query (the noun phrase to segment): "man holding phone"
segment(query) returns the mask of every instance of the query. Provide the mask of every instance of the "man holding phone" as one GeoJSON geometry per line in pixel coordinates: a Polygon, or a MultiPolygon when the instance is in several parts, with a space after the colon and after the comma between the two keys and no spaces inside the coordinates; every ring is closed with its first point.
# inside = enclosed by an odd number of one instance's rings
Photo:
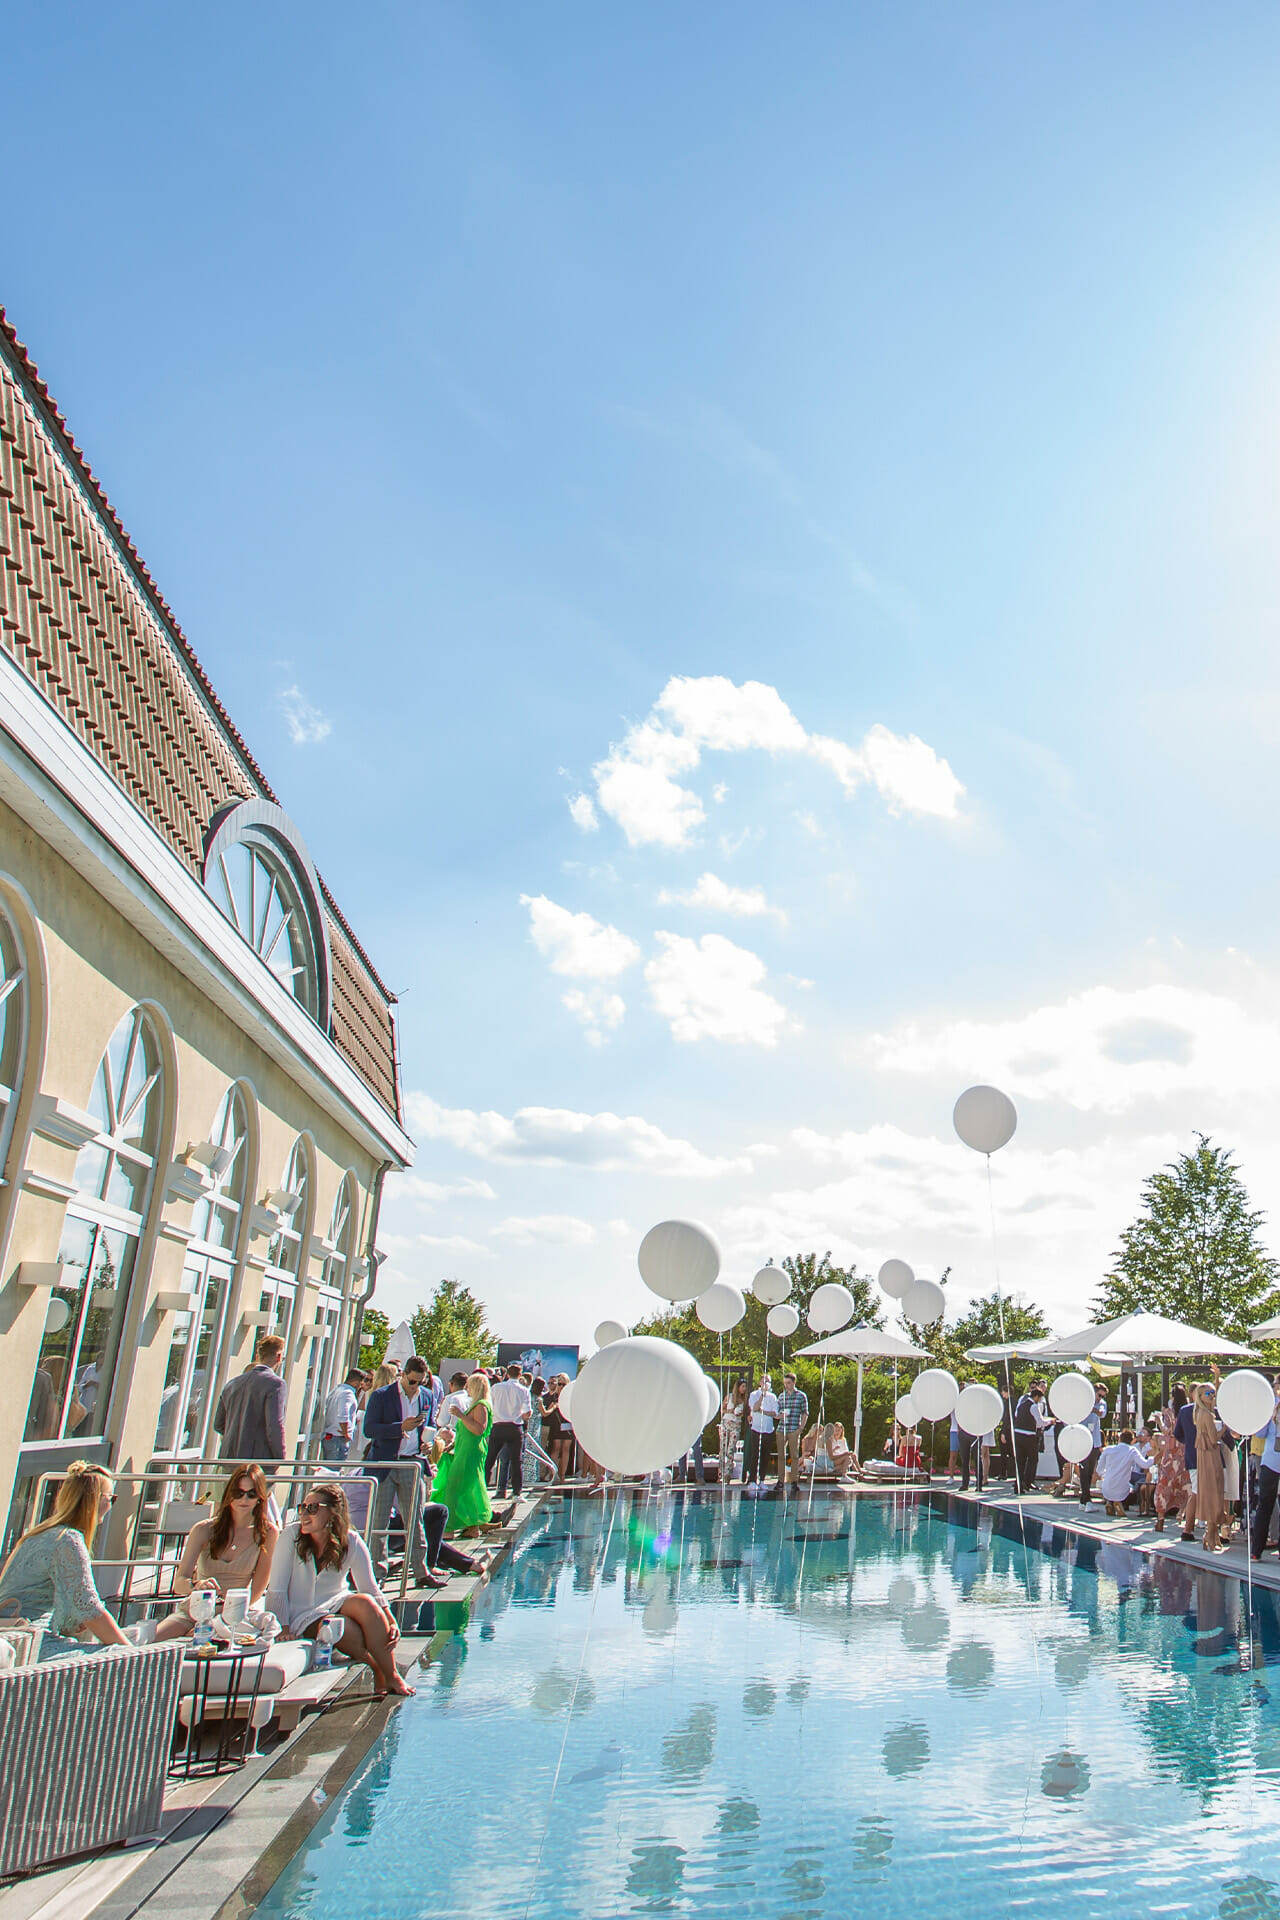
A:
{"type": "MultiPolygon", "coordinates": [[[[399,1380],[370,1394],[364,1413],[364,1431],[370,1443],[365,1465],[379,1480],[369,1541],[378,1580],[385,1578],[387,1562],[387,1534],[394,1502],[408,1532],[408,1517],[414,1508],[415,1483],[422,1472],[417,1460],[425,1442],[429,1446],[435,1435],[429,1425],[430,1393],[426,1385],[429,1369],[426,1360],[415,1356],[406,1361],[399,1380]]],[[[412,1538],[406,1537],[406,1549],[414,1575],[420,1584],[426,1582],[428,1573],[427,1546],[422,1520],[422,1501],[420,1497],[412,1538]]]]}

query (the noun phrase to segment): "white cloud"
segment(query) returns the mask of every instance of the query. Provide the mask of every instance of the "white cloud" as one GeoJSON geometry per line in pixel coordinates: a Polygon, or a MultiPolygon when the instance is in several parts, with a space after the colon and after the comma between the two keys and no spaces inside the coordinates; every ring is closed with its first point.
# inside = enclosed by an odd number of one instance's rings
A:
{"type": "Polygon", "coordinates": [[[529,908],[531,937],[539,952],[549,961],[553,973],[580,979],[611,979],[640,960],[640,946],[613,926],[603,925],[587,912],[574,913],[541,896],[521,895],[520,904],[529,908]]]}
{"type": "Polygon", "coordinates": [[[660,930],[655,936],[663,949],[644,968],[654,1008],[669,1021],[674,1038],[687,1043],[706,1037],[728,1042],[774,1047],[782,1030],[790,1023],[786,1008],[763,988],[767,970],[759,956],[719,935],[707,934],[697,941],[660,930]]]}
{"type": "Polygon", "coordinates": [[[583,832],[593,832],[599,830],[599,821],[594,804],[590,796],[584,793],[578,793],[570,798],[568,802],[569,811],[574,822],[583,832]]]}
{"type": "Polygon", "coordinates": [[[529,1217],[509,1217],[493,1230],[495,1235],[511,1240],[514,1244],[528,1245],[538,1242],[581,1246],[589,1244],[596,1239],[596,1230],[589,1222],[571,1215],[549,1214],[529,1217]]]}
{"type": "Polygon", "coordinates": [[[633,1231],[628,1221],[623,1218],[610,1218],[606,1224],[606,1230],[612,1237],[624,1239],[630,1238],[633,1231]]]}
{"type": "Polygon", "coordinates": [[[440,1236],[425,1234],[415,1235],[413,1244],[438,1249],[488,1258],[493,1257],[490,1248],[465,1236],[458,1234],[440,1236]]]}
{"type": "Polygon", "coordinates": [[[397,1186],[400,1193],[428,1205],[433,1205],[459,1198],[478,1199],[492,1201],[498,1197],[487,1180],[465,1179],[452,1183],[434,1182],[412,1174],[397,1177],[397,1186]]]}
{"type": "Polygon", "coordinates": [[[307,699],[298,686],[294,684],[281,692],[278,698],[293,744],[299,747],[323,742],[331,734],[332,721],[317,707],[307,699]]]}
{"type": "Polygon", "coordinates": [[[606,1111],[594,1114],[543,1107],[523,1107],[510,1117],[496,1112],[444,1108],[425,1093],[409,1093],[405,1103],[410,1130],[419,1141],[440,1141],[489,1161],[546,1166],[589,1167],[603,1172],[636,1171],[663,1176],[706,1178],[751,1168],[747,1156],[717,1157],[704,1154],[688,1141],[668,1136],[654,1124],[636,1116],[622,1117],[606,1111]]]}
{"type": "Polygon", "coordinates": [[[603,1045],[608,1035],[620,1025],[625,1016],[626,1004],[620,995],[607,992],[600,988],[592,988],[587,990],[571,989],[562,994],[562,1003],[566,1009],[582,1022],[588,1042],[596,1046],[603,1045]]]}
{"type": "Polygon", "coordinates": [[[706,818],[702,800],[679,779],[699,767],[703,751],[734,752],[751,749],[808,756],[831,768],[848,794],[870,782],[893,811],[955,818],[963,788],[944,759],[916,736],[897,736],[878,723],[857,747],[823,736],[808,734],[774,688],[754,680],[737,685],[724,676],[676,677],[668,681],[651,714],[628,733],[593,770],[599,807],[618,823],[631,845],[685,846],[706,818]]]}
{"type": "Polygon", "coordinates": [[[1166,984],[1124,990],[1099,986],[1006,1020],[947,1022],[929,1031],[913,1023],[869,1040],[868,1053],[875,1066],[910,1074],[947,1077],[959,1088],[968,1081],[984,1080],[1001,1086],[1015,1097],[1058,1099],[1075,1108],[1116,1113],[1142,1099],[1162,1099],[1181,1091],[1201,1090],[1219,1097],[1258,1095],[1270,1098],[1280,1075],[1280,1025],[1267,1013],[1256,1013],[1224,994],[1166,984]]]}
{"type": "Polygon", "coordinates": [[[660,904],[678,904],[741,917],[775,916],[783,926],[788,922],[785,910],[770,905],[762,887],[741,888],[730,885],[711,872],[702,874],[693,888],[683,894],[662,889],[658,897],[660,904]]]}

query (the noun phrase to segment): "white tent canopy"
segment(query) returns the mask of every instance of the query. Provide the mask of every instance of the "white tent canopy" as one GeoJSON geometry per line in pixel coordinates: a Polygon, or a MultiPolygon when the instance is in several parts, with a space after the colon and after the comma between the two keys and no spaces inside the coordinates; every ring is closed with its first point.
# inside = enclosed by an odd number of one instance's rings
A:
{"type": "Polygon", "coordinates": [[[1111,1321],[1084,1328],[1080,1332],[1042,1343],[1034,1356],[1039,1360],[1093,1358],[1110,1361],[1199,1359],[1220,1356],[1243,1359],[1256,1357],[1255,1349],[1160,1314],[1138,1310],[1111,1321]]]}
{"type": "Polygon", "coordinates": [[[403,1320],[395,1329],[389,1339],[384,1358],[402,1364],[414,1355],[413,1337],[409,1320],[403,1320]]]}
{"type": "Polygon", "coordinates": [[[858,1327],[847,1329],[799,1350],[804,1357],[856,1359],[858,1369],[855,1418],[854,1456],[861,1463],[861,1437],[864,1363],[868,1360],[883,1358],[894,1359],[928,1358],[928,1353],[902,1337],[870,1327],[858,1327]]]}
{"type": "Polygon", "coordinates": [[[991,1364],[1013,1359],[1036,1358],[1051,1342],[1051,1335],[1027,1341],[1015,1341],[981,1346],[966,1350],[966,1358],[981,1364],[991,1364]]]}

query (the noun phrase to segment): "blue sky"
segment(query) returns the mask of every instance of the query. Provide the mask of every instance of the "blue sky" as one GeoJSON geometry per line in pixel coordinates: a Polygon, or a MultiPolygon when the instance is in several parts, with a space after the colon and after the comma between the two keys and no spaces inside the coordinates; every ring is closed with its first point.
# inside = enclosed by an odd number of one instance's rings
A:
{"type": "Polygon", "coordinates": [[[333,7],[38,9],[24,29],[27,84],[7,105],[10,153],[28,157],[4,213],[4,301],[151,568],[400,1003],[418,1168],[387,1200],[384,1304],[397,1313],[452,1271],[483,1294],[504,1337],[587,1340],[597,1318],[643,1310],[633,1251],[647,1225],[675,1212],[715,1226],[735,1278],[791,1250],[955,1269],[952,1306],[991,1281],[981,1169],[950,1137],[950,1103],[975,1078],[1006,1084],[1023,1116],[998,1178],[1005,1281],[1077,1323],[1145,1175],[1202,1127],[1237,1145],[1256,1198],[1279,1207],[1277,816],[1280,222],[1279,19],[1273,9],[814,6],[789,10],[735,5],[383,7],[360,21],[333,7]]]}

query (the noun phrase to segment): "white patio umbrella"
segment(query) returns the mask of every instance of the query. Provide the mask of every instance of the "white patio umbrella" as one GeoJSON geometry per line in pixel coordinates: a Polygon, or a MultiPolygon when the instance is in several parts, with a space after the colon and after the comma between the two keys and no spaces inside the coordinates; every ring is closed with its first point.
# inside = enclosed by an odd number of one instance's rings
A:
{"type": "Polygon", "coordinates": [[[982,1364],[998,1363],[1007,1360],[1038,1357],[1053,1336],[1045,1336],[1032,1340],[990,1344],[966,1350],[966,1357],[982,1364]]]}
{"type": "Polygon", "coordinates": [[[834,1358],[851,1358],[857,1361],[857,1383],[854,1457],[861,1461],[860,1441],[862,1418],[864,1364],[868,1360],[883,1358],[897,1359],[928,1358],[928,1354],[904,1338],[874,1328],[860,1327],[847,1329],[798,1350],[803,1357],[834,1358]]]}
{"type": "Polygon", "coordinates": [[[402,1364],[414,1355],[414,1344],[410,1323],[406,1318],[395,1329],[389,1339],[384,1358],[402,1364]]]}
{"type": "MultiPolygon", "coordinates": [[[[1134,1361],[1140,1369],[1145,1362],[1223,1357],[1243,1359],[1256,1357],[1256,1350],[1224,1337],[1157,1313],[1138,1310],[1111,1321],[1084,1328],[1077,1333],[1044,1343],[1036,1355],[1037,1360],[1092,1358],[1114,1364],[1134,1361]]],[[[1142,1417],[1142,1374],[1139,1370],[1138,1418],[1142,1417]]]]}
{"type": "Polygon", "coordinates": [[[1280,1337],[1280,1314],[1250,1328],[1251,1335],[1256,1339],[1265,1340],[1272,1340],[1280,1337]]]}

